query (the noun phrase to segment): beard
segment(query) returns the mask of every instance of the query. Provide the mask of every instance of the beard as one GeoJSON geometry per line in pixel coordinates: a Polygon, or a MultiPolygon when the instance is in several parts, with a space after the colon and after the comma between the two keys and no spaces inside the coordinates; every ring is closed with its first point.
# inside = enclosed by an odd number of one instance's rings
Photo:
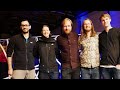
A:
{"type": "Polygon", "coordinates": [[[63,32],[66,34],[68,34],[72,31],[67,29],[63,32]]]}
{"type": "Polygon", "coordinates": [[[29,33],[29,30],[24,29],[23,31],[22,29],[22,33],[27,34],[25,33],[29,33]]]}
{"type": "Polygon", "coordinates": [[[24,34],[29,33],[27,32],[21,32],[24,34]]]}

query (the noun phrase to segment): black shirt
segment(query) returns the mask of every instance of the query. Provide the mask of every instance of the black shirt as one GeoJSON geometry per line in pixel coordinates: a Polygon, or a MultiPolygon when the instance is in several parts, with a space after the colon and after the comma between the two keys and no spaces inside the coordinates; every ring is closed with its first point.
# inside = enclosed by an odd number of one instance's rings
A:
{"type": "Polygon", "coordinates": [[[35,45],[36,41],[35,38],[32,38],[31,34],[27,41],[26,43],[26,40],[22,34],[17,34],[19,35],[16,35],[10,38],[9,43],[7,49],[7,56],[10,57],[11,57],[13,53],[13,67],[14,65],[13,69],[22,70],[29,70],[34,69],[34,62],[33,49],[35,45]]]}
{"type": "Polygon", "coordinates": [[[106,33],[105,29],[102,33],[99,34],[99,49],[101,57],[100,65],[115,65],[120,64],[120,29],[116,28],[111,28],[108,33],[107,31],[106,33]]]}
{"type": "Polygon", "coordinates": [[[49,72],[58,71],[58,65],[56,61],[56,58],[58,53],[57,44],[55,40],[51,37],[49,38],[47,38],[43,36],[40,38],[39,37],[39,42],[38,40],[35,46],[33,52],[34,50],[34,55],[35,57],[40,59],[40,66],[39,64],[40,70],[39,68],[40,72],[46,72],[51,71],[49,72]]]}

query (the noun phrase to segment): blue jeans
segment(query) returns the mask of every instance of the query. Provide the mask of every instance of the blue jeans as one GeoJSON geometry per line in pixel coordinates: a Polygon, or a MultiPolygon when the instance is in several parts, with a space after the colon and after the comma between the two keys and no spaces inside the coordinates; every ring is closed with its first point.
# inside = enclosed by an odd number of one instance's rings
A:
{"type": "Polygon", "coordinates": [[[78,67],[74,69],[70,68],[62,69],[62,79],[80,79],[80,67],[78,67]]]}
{"type": "Polygon", "coordinates": [[[100,68],[101,72],[101,75],[102,79],[120,79],[120,70],[115,68],[106,68],[102,67],[100,68]]]}
{"type": "Polygon", "coordinates": [[[100,79],[99,68],[100,67],[90,68],[85,68],[81,67],[81,79],[100,79]]]}
{"type": "Polygon", "coordinates": [[[57,71],[53,71],[55,72],[48,72],[50,73],[46,72],[39,72],[39,79],[60,79],[58,78],[59,74],[57,71]]]}

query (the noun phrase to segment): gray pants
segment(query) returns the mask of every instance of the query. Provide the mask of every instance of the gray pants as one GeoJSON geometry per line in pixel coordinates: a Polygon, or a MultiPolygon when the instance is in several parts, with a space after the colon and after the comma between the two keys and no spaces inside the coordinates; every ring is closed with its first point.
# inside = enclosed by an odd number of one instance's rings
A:
{"type": "Polygon", "coordinates": [[[14,70],[13,72],[12,79],[35,79],[35,69],[31,69],[33,70],[14,70]]]}

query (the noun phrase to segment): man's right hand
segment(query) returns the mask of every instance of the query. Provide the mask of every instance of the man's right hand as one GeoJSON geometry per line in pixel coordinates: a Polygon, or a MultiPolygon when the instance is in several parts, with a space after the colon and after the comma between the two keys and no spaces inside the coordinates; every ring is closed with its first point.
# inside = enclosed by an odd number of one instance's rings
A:
{"type": "Polygon", "coordinates": [[[8,76],[12,76],[13,73],[13,69],[9,69],[8,72],[8,76]]]}

